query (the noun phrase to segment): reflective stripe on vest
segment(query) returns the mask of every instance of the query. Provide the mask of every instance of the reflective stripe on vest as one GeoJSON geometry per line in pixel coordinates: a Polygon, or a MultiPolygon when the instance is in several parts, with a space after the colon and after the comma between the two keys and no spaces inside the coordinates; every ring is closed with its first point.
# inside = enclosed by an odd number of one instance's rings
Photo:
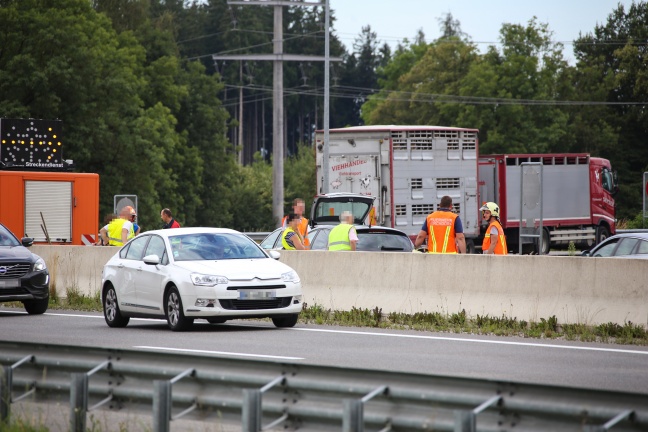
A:
{"type": "Polygon", "coordinates": [[[428,252],[442,254],[457,254],[457,250],[455,240],[455,232],[454,228],[457,215],[448,211],[436,211],[429,215],[427,219],[428,233],[428,252]]]}
{"type": "Polygon", "coordinates": [[[493,254],[504,255],[508,255],[508,250],[505,236],[504,231],[501,225],[498,221],[494,220],[494,221],[490,223],[486,231],[482,245],[482,251],[485,251],[489,249],[491,244],[491,236],[490,232],[492,227],[496,228],[498,232],[497,241],[493,254]]]}
{"type": "Polygon", "coordinates": [[[353,225],[347,224],[340,224],[331,230],[329,235],[328,242],[328,250],[333,251],[352,251],[349,235],[350,230],[353,228],[353,225]]]}

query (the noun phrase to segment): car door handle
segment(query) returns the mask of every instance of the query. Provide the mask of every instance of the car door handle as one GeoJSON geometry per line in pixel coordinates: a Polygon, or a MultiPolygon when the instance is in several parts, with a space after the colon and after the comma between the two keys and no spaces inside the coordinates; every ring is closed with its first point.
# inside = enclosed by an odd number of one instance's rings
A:
{"type": "Polygon", "coordinates": [[[123,264],[119,264],[118,267],[118,268],[123,269],[125,266],[123,264]]]}
{"type": "Polygon", "coordinates": [[[141,272],[143,270],[142,267],[138,267],[137,270],[139,272],[141,272]]]}

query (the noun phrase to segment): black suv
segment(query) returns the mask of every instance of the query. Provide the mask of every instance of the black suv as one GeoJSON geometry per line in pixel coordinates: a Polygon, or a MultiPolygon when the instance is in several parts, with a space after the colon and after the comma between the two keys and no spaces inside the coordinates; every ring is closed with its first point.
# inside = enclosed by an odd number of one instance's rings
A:
{"type": "Polygon", "coordinates": [[[23,303],[26,311],[30,314],[42,314],[47,310],[49,301],[49,272],[43,259],[26,248],[33,243],[33,238],[24,238],[20,241],[10,230],[0,223],[0,302],[6,302],[19,301],[23,303]]]}

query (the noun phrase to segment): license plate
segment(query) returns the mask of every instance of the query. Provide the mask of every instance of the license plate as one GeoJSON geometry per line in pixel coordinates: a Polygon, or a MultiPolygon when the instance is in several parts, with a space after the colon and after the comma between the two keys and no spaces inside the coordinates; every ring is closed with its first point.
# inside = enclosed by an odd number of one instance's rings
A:
{"type": "Polygon", "coordinates": [[[20,280],[18,279],[9,279],[7,280],[0,280],[0,289],[5,288],[10,288],[19,287],[20,285],[20,280]]]}
{"type": "Polygon", "coordinates": [[[276,291],[251,291],[243,291],[239,291],[239,299],[261,299],[276,298],[276,291]]]}

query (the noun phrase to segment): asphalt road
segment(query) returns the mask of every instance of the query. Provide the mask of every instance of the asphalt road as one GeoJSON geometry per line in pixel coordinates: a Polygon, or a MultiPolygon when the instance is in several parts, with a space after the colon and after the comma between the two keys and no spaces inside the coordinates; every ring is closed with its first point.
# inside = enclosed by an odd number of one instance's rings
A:
{"type": "Polygon", "coordinates": [[[627,391],[648,394],[648,347],[550,340],[424,332],[307,325],[299,324],[293,329],[276,329],[271,322],[244,320],[212,325],[197,319],[191,332],[175,333],[168,330],[165,321],[132,319],[126,328],[116,329],[107,327],[101,314],[72,311],[50,311],[40,316],[29,316],[21,310],[0,307],[0,339],[7,340],[131,349],[209,353],[214,355],[284,361],[320,365],[423,373],[597,389],[627,391]]]}

